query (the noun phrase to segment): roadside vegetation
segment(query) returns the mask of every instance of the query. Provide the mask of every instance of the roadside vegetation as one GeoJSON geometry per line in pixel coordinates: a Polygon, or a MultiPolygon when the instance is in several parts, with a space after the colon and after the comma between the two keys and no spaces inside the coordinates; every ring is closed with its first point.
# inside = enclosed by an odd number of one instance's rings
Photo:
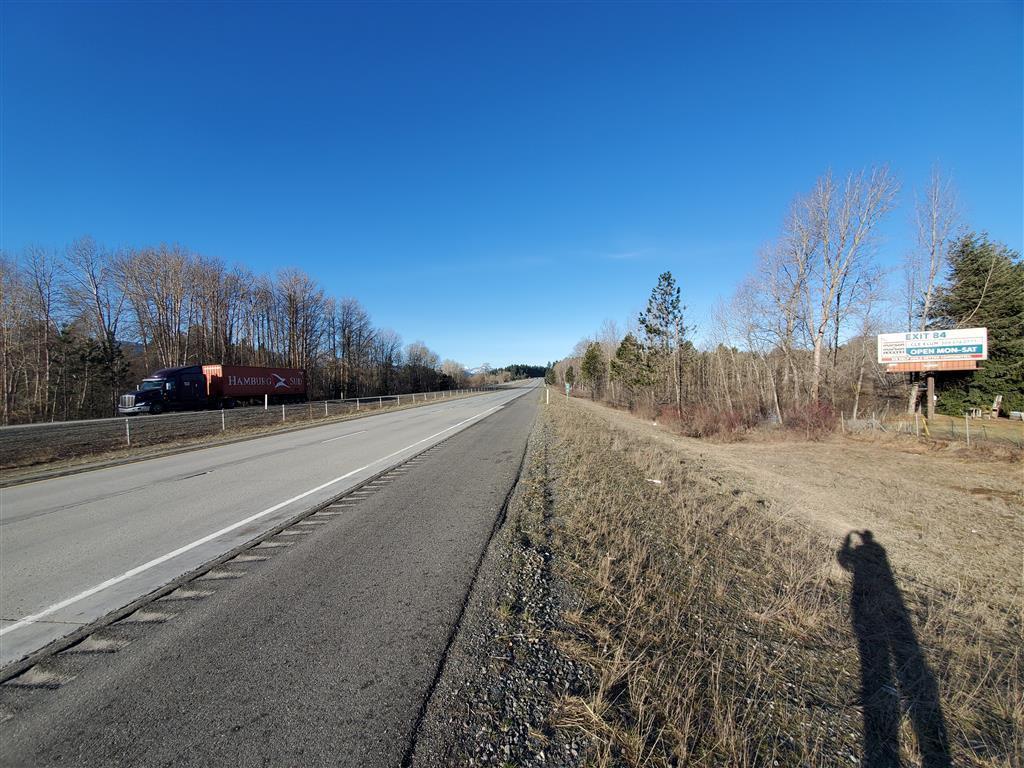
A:
{"type": "MultiPolygon", "coordinates": [[[[555,716],[560,727],[581,730],[596,740],[595,765],[893,765],[899,755],[917,765],[1019,765],[1024,714],[1021,648],[1021,588],[1018,571],[1024,497],[1005,489],[983,503],[970,491],[940,490],[956,497],[940,508],[918,509],[904,495],[915,489],[892,476],[889,496],[847,505],[842,489],[812,501],[831,505],[820,511],[788,502],[787,477],[776,488],[728,464],[727,454],[706,456],[700,443],[681,448],[630,417],[557,399],[547,411],[557,437],[552,447],[556,528],[552,545],[554,569],[576,594],[579,606],[565,617],[571,629],[559,635],[558,645],[570,658],[585,661],[597,679],[586,695],[564,697],[555,716]],[[985,530],[984,560],[971,568],[972,531],[985,530]]],[[[837,450],[826,468],[837,474],[864,460],[837,450]]],[[[769,461],[774,448],[760,445],[760,463],[769,461]]],[[[861,472],[886,456],[874,450],[861,472]]],[[[777,470],[799,476],[797,465],[777,470]]]]}
{"type": "Polygon", "coordinates": [[[559,386],[568,383],[578,394],[625,408],[691,436],[742,439],[763,426],[802,438],[830,433],[845,421],[885,421],[923,409],[920,374],[891,374],[876,363],[875,335],[879,332],[988,327],[989,358],[975,371],[936,374],[937,411],[959,419],[975,408],[988,417],[998,397],[1001,416],[1024,409],[1024,266],[1020,254],[965,227],[951,180],[937,171],[923,190],[915,190],[916,245],[896,275],[887,274],[878,263],[879,227],[896,211],[899,183],[886,167],[838,178],[828,172],[790,205],[777,239],[762,249],[750,274],[700,331],[705,343],[697,349],[684,303],[685,277],[662,272],[641,313],[623,329],[610,319],[593,337],[580,341],[571,355],[550,367],[546,382],[559,386]]]}

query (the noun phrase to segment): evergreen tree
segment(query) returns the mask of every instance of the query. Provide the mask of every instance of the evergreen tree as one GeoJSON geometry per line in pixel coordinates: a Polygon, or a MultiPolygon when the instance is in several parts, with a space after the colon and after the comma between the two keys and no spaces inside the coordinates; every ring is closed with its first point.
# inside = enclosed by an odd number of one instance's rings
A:
{"type": "Polygon", "coordinates": [[[959,239],[949,254],[950,269],[946,285],[937,291],[932,328],[983,327],[988,328],[989,360],[980,363],[978,371],[955,374],[942,374],[939,378],[938,406],[942,412],[956,416],[973,407],[989,409],[997,395],[1003,395],[1002,410],[1024,410],[1024,266],[1020,254],[1003,245],[989,241],[986,235],[969,233],[959,239]]]}
{"type": "Polygon", "coordinates": [[[658,281],[649,298],[646,311],[640,314],[639,322],[646,336],[646,347],[659,363],[669,366],[671,371],[675,394],[676,412],[681,418],[683,345],[685,330],[683,313],[685,308],[681,303],[680,290],[671,272],[667,271],[660,275],[658,281]]]}
{"type": "Polygon", "coordinates": [[[565,375],[565,381],[569,384],[570,388],[574,385],[575,381],[575,372],[573,366],[569,365],[567,369],[565,375]]]}
{"type": "Polygon", "coordinates": [[[109,394],[110,415],[116,415],[119,396],[128,384],[129,365],[120,342],[114,336],[113,332],[109,331],[99,340],[99,357],[101,365],[101,379],[109,394]]]}
{"type": "Polygon", "coordinates": [[[590,388],[592,400],[596,398],[604,383],[605,364],[600,345],[592,342],[588,346],[581,363],[581,380],[590,388]]]}
{"type": "Polygon", "coordinates": [[[555,370],[552,364],[549,362],[544,375],[545,383],[548,385],[553,385],[556,383],[556,379],[555,370]]]}
{"type": "Polygon", "coordinates": [[[631,406],[636,393],[640,390],[651,385],[653,378],[651,369],[642,346],[633,334],[629,333],[625,336],[617,349],[614,357],[611,361],[611,375],[613,379],[621,383],[625,390],[629,393],[631,406]]]}

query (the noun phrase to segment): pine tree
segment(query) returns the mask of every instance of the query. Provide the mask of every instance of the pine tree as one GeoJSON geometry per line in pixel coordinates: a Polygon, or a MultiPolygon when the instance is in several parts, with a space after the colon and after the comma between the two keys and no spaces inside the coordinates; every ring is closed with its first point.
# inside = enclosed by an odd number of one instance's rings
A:
{"type": "Polygon", "coordinates": [[[590,388],[591,398],[595,399],[602,387],[605,373],[605,364],[600,345],[596,343],[589,343],[581,363],[581,373],[582,381],[590,388]]]}
{"type": "Polygon", "coordinates": [[[1024,265],[1019,254],[1002,244],[990,242],[986,236],[969,233],[960,238],[949,253],[950,268],[946,286],[939,289],[936,294],[933,328],[984,327],[988,329],[989,360],[980,363],[977,372],[944,375],[939,378],[938,406],[945,414],[958,415],[973,407],[989,409],[997,395],[1003,395],[1003,410],[1024,410],[1024,265]]]}
{"type": "Polygon", "coordinates": [[[683,345],[685,330],[683,313],[686,308],[681,305],[680,290],[671,272],[667,271],[660,275],[657,285],[652,291],[646,310],[639,315],[639,322],[643,329],[646,337],[645,344],[649,352],[657,361],[670,367],[674,386],[677,415],[681,418],[683,345]]]}
{"type": "Polygon", "coordinates": [[[611,375],[613,379],[621,383],[630,396],[630,404],[632,407],[634,397],[638,391],[651,385],[653,379],[651,369],[642,345],[632,334],[628,333],[623,339],[616,351],[615,355],[611,362],[611,375]]]}
{"type": "Polygon", "coordinates": [[[575,372],[573,366],[569,365],[567,369],[565,375],[565,381],[571,388],[575,382],[575,372]]]}

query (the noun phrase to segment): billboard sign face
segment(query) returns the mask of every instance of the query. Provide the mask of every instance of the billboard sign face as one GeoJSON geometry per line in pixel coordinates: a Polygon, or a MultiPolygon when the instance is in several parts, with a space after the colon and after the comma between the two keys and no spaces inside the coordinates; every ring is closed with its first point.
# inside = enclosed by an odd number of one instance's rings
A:
{"type": "Polygon", "coordinates": [[[877,337],[877,359],[879,363],[889,365],[911,363],[926,364],[959,361],[976,361],[988,359],[987,328],[970,328],[882,334],[877,337]]]}

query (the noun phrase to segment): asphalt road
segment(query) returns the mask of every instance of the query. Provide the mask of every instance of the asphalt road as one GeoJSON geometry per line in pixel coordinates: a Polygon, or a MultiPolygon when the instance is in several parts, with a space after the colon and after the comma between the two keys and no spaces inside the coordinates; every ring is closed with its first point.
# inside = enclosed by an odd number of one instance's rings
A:
{"type": "MultiPolygon", "coordinates": [[[[494,417],[525,390],[519,387],[464,399],[283,434],[3,489],[0,493],[0,662],[5,665],[161,586],[379,472],[481,420],[494,417]]],[[[378,533],[385,542],[391,534],[382,527],[378,533]]]]}
{"type": "Polygon", "coordinates": [[[511,393],[495,399],[508,405],[339,503],[293,526],[210,574],[147,606],[142,617],[161,621],[120,621],[101,630],[84,642],[40,663],[37,669],[64,683],[57,688],[0,686],[0,712],[3,722],[2,759],[5,765],[81,765],[398,766],[409,749],[414,727],[434,681],[481,558],[520,468],[539,399],[531,394],[508,403],[511,393]]]}

